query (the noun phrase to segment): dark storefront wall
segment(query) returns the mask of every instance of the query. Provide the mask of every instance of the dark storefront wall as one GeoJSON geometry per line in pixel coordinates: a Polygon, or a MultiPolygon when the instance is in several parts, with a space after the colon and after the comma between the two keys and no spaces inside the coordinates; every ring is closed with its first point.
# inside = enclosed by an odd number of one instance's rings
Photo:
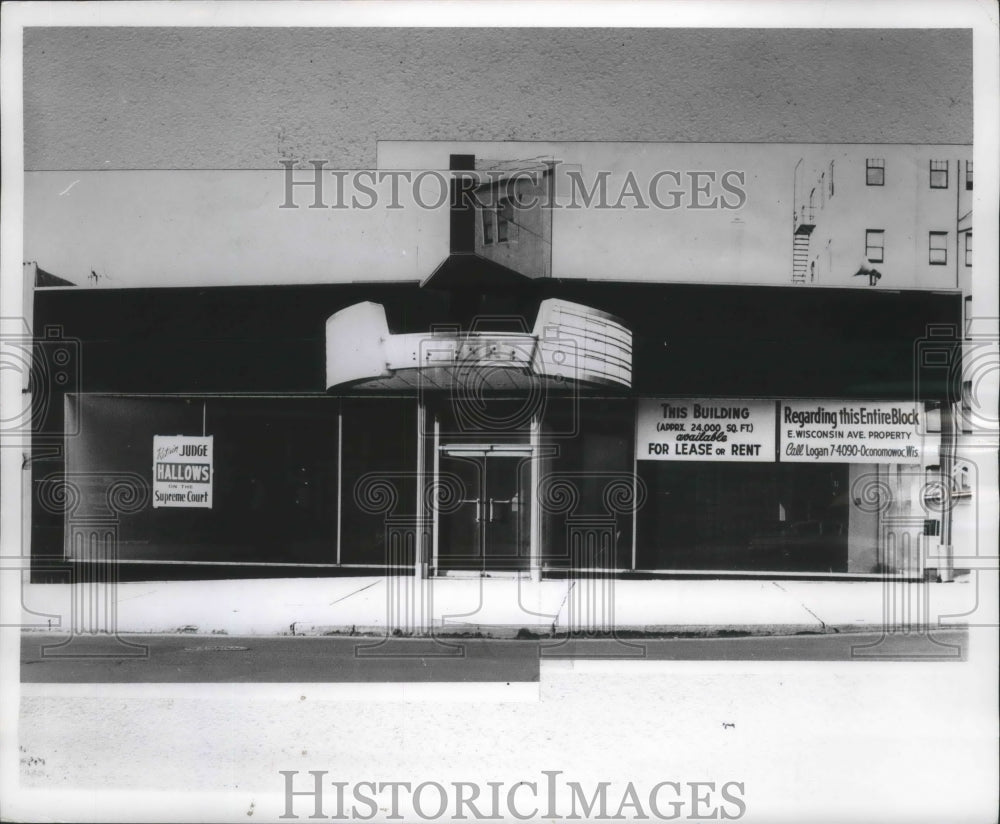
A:
{"type": "MultiPolygon", "coordinates": [[[[118,551],[121,562],[235,565],[234,575],[241,565],[381,565],[387,561],[385,519],[415,511],[415,402],[400,400],[340,400],[332,398],[159,398],[126,396],[79,395],[67,397],[67,422],[74,435],[67,438],[67,478],[81,493],[79,504],[68,517],[81,520],[109,515],[105,497],[114,480],[133,475],[151,485],[155,435],[214,436],[212,508],[155,508],[151,505],[119,516],[118,551]],[[393,485],[395,506],[381,512],[380,486],[369,482],[385,478],[393,485]],[[354,496],[369,496],[358,505],[354,496]]],[[[50,546],[50,555],[62,555],[62,529],[36,532],[36,540],[61,541],[58,548],[50,546]]],[[[36,501],[46,478],[35,479],[36,501]]],[[[412,556],[394,562],[412,563],[412,556]]]]}
{"type": "MultiPolygon", "coordinates": [[[[64,557],[64,515],[38,504],[39,483],[64,471],[128,471],[150,477],[153,435],[203,433],[215,435],[216,486],[213,510],[144,510],[120,519],[122,557],[168,561],[213,561],[236,564],[226,574],[257,575],[255,563],[371,565],[413,560],[387,547],[387,517],[416,518],[417,399],[305,397],[322,385],[323,322],[334,310],[366,299],[384,303],[393,331],[419,331],[449,319],[449,297],[409,285],[350,285],[324,287],[64,291],[36,293],[36,328],[54,324],[80,348],[80,382],[92,395],[54,395],[37,446],[66,434],[67,462],[37,450],[33,461],[32,552],[36,562],[64,557]],[[377,500],[362,507],[352,496],[372,472],[392,476],[393,504],[388,514],[377,500]],[[185,343],[172,334],[178,316],[185,317],[185,343]]],[[[904,488],[892,467],[651,463],[634,457],[634,400],[584,397],[578,411],[551,397],[542,418],[538,479],[572,478],[578,493],[570,510],[538,488],[541,561],[550,570],[600,563],[608,569],[759,570],[878,572],[884,560],[877,556],[878,514],[845,511],[841,493],[864,471],[904,488]],[[633,519],[627,499],[608,509],[605,486],[634,471],[645,490],[645,500],[633,519]]],[[[928,327],[959,320],[959,297],[933,294],[551,281],[539,284],[539,295],[524,300],[525,307],[550,294],[604,308],[626,319],[635,334],[633,392],[644,397],[724,397],[899,399],[954,400],[955,344],[948,335],[927,341],[928,327]],[[943,351],[938,359],[915,356],[930,345],[943,351]]],[[[490,439],[527,442],[525,425],[492,427],[490,439]]],[[[432,464],[425,438],[425,467],[432,464]]],[[[203,565],[196,574],[217,574],[203,565]]],[[[101,500],[92,488],[84,498],[101,500]]],[[[157,567],[156,577],[175,573],[157,567]]]]}
{"type": "Polygon", "coordinates": [[[542,422],[539,494],[544,567],[551,569],[626,569],[632,568],[633,528],[636,491],[633,462],[634,436],[634,402],[629,399],[612,398],[604,399],[579,398],[557,400],[549,404],[542,422]]]}
{"type": "Polygon", "coordinates": [[[713,463],[638,463],[638,474],[649,494],[646,504],[638,513],[637,567],[643,569],[780,571],[785,572],[843,572],[872,571],[848,568],[849,513],[844,493],[848,486],[849,467],[841,464],[818,465],[713,463]]]}
{"type": "Polygon", "coordinates": [[[381,399],[342,399],[340,405],[342,420],[341,454],[342,470],[339,502],[327,505],[331,513],[339,509],[341,519],[339,563],[346,565],[401,565],[411,570],[415,560],[411,537],[418,512],[417,481],[417,405],[414,399],[385,398],[381,399]]]}
{"type": "MultiPolygon", "coordinates": [[[[478,407],[473,426],[455,412],[454,398],[432,399],[422,433],[428,484],[433,477],[433,443],[438,442],[438,471],[460,479],[462,506],[439,506],[437,570],[526,570],[530,567],[532,518],[538,515],[542,567],[554,573],[588,569],[692,572],[875,573],[902,565],[879,546],[879,514],[857,508],[849,493],[860,478],[871,477],[906,501],[905,471],[881,465],[635,461],[635,400],[552,395],[533,399],[496,399],[478,407]],[[446,451],[487,445],[516,450],[509,456],[460,456],[446,451]],[[530,420],[541,419],[537,454],[530,451],[530,420]],[[537,473],[537,491],[532,498],[532,463],[537,473]]],[[[82,520],[106,515],[108,486],[129,473],[151,483],[155,435],[214,436],[213,508],[145,508],[119,517],[118,554],[123,565],[159,565],[154,576],[192,577],[211,564],[239,576],[260,565],[298,575],[301,569],[413,569],[413,544],[392,537],[414,534],[422,498],[417,496],[417,400],[400,398],[181,398],[67,395],[67,470],[81,497],[70,517],[82,520]]],[[[49,554],[62,557],[63,530],[49,527],[35,536],[61,542],[49,554]]]]}

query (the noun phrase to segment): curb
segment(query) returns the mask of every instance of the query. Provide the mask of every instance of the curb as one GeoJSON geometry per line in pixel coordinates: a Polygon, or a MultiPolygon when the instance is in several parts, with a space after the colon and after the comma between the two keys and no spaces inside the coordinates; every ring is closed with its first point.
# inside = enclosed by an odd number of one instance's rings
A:
{"type": "MultiPolygon", "coordinates": [[[[734,639],[750,637],[791,637],[795,636],[876,633],[884,628],[878,624],[848,624],[819,626],[815,624],[653,625],[622,627],[615,630],[574,634],[552,629],[551,625],[538,626],[510,625],[458,624],[435,628],[429,633],[407,632],[387,632],[384,626],[332,625],[296,625],[293,630],[244,632],[190,626],[184,627],[148,628],[140,630],[120,629],[117,634],[124,636],[163,635],[183,637],[313,637],[350,638],[354,637],[408,639],[443,638],[497,640],[559,640],[706,639],[734,639]]],[[[22,634],[67,636],[68,632],[60,628],[22,628],[22,634]]],[[[966,628],[956,624],[932,629],[949,630],[966,628]]]]}

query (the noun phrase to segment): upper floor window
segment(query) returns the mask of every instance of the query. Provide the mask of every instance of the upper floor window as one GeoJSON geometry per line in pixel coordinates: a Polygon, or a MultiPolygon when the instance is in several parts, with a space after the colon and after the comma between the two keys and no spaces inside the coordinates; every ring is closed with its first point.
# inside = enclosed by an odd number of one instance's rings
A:
{"type": "Polygon", "coordinates": [[[965,187],[967,191],[973,190],[973,161],[966,161],[965,178],[965,187]]]}
{"type": "Polygon", "coordinates": [[[496,208],[497,224],[497,242],[507,242],[511,240],[514,233],[514,208],[512,198],[504,198],[498,204],[496,208]]]}
{"type": "Polygon", "coordinates": [[[483,244],[487,246],[516,240],[517,232],[517,224],[514,218],[514,199],[507,197],[502,199],[494,206],[489,206],[482,208],[481,213],[483,236],[483,244]]]}
{"type": "Polygon", "coordinates": [[[483,241],[484,245],[493,245],[495,238],[495,216],[493,208],[481,208],[483,236],[483,241]]]}
{"type": "Polygon", "coordinates": [[[943,265],[947,263],[947,232],[931,231],[929,234],[929,263],[933,265],[943,265]]]}
{"type": "Polygon", "coordinates": [[[948,188],[948,161],[938,161],[930,160],[930,188],[948,188]]]}
{"type": "Polygon", "coordinates": [[[865,253],[866,257],[870,262],[877,263],[884,262],[884,230],[874,230],[870,229],[866,231],[866,248],[865,253]]]}
{"type": "Polygon", "coordinates": [[[964,265],[967,267],[971,267],[972,263],[972,232],[970,231],[965,233],[964,250],[964,265]]]}
{"type": "Polygon", "coordinates": [[[830,161],[829,167],[828,184],[828,195],[831,199],[834,194],[834,161],[830,161]]]}
{"type": "Polygon", "coordinates": [[[881,158],[868,158],[866,164],[866,184],[870,186],[883,186],[885,178],[885,161],[881,158]]]}

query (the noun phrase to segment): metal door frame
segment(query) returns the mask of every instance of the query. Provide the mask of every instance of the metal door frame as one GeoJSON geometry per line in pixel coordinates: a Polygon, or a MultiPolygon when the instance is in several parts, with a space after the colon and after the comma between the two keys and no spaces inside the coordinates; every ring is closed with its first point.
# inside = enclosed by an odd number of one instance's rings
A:
{"type": "MultiPolygon", "coordinates": [[[[440,478],[440,456],[453,456],[459,458],[483,458],[483,473],[485,477],[485,460],[492,456],[528,459],[531,468],[526,490],[518,487],[519,495],[523,495],[530,507],[527,537],[529,554],[528,571],[534,580],[538,578],[540,569],[537,543],[538,525],[538,510],[535,492],[538,482],[537,449],[533,443],[471,443],[461,442],[439,443],[440,435],[439,428],[435,420],[433,471],[435,482],[440,478]]],[[[434,507],[432,514],[433,535],[432,544],[432,575],[439,575],[440,526],[438,509],[434,507]]],[[[486,563],[486,549],[485,528],[480,533],[481,548],[484,568],[486,563]]],[[[536,429],[533,422],[532,433],[536,429]]],[[[483,489],[478,490],[481,497],[483,489]]]]}

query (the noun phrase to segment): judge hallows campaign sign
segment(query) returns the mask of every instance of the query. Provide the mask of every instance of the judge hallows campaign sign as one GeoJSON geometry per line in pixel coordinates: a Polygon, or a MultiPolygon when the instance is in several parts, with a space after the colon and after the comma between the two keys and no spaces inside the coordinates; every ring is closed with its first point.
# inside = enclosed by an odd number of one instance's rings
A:
{"type": "Polygon", "coordinates": [[[190,436],[164,436],[156,435],[153,442],[153,508],[165,507],[212,508],[213,471],[213,436],[194,437],[190,436]]]}
{"type": "Polygon", "coordinates": [[[911,402],[870,402],[799,401],[782,403],[780,413],[780,461],[785,462],[802,462],[920,464],[926,449],[920,410],[911,402]]]}
{"type": "Polygon", "coordinates": [[[638,402],[636,456],[640,460],[683,461],[772,462],[775,458],[775,405],[774,401],[707,399],[702,400],[642,399],[638,402]]]}

